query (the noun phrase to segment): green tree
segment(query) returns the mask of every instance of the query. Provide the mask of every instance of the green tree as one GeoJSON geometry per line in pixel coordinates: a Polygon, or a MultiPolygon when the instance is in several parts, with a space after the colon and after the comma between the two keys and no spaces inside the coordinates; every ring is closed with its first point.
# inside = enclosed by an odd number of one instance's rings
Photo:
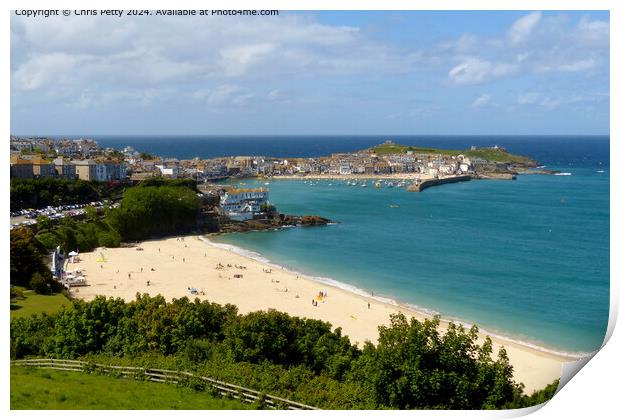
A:
{"type": "Polygon", "coordinates": [[[156,186],[138,186],[126,190],[124,197],[119,207],[110,211],[108,217],[110,226],[122,235],[123,239],[132,240],[143,239],[153,236],[184,233],[196,228],[200,208],[200,204],[195,192],[186,187],[156,186]]]}
{"type": "Polygon", "coordinates": [[[520,393],[520,388],[512,379],[512,369],[505,350],[501,349],[496,360],[492,360],[492,344],[489,338],[481,345],[477,344],[478,330],[474,325],[468,332],[462,326],[451,323],[444,334],[439,334],[439,318],[420,322],[413,317],[409,323],[403,314],[391,315],[391,325],[379,327],[379,340],[377,346],[367,343],[354,372],[354,378],[369,389],[377,405],[402,409],[430,408],[435,409],[477,409],[500,408],[513,399],[514,395],[520,393]]]}
{"type": "Polygon", "coordinates": [[[49,287],[47,282],[39,272],[35,272],[32,277],[29,284],[30,288],[37,294],[51,294],[51,284],[49,287]]]}
{"type": "Polygon", "coordinates": [[[39,230],[50,229],[52,225],[52,222],[50,218],[44,215],[39,215],[36,219],[37,225],[37,229],[39,230]]]}
{"type": "Polygon", "coordinates": [[[25,287],[30,287],[30,281],[35,273],[39,273],[47,283],[53,279],[51,273],[44,261],[43,256],[44,249],[36,241],[30,229],[26,228],[18,228],[12,230],[10,234],[10,278],[11,284],[17,285],[25,287]]]}

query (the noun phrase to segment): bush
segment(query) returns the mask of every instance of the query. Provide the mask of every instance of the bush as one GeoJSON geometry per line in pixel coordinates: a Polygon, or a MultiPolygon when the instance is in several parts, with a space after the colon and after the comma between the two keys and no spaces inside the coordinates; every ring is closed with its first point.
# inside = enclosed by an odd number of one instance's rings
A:
{"type": "Polygon", "coordinates": [[[29,284],[30,288],[37,294],[50,294],[51,288],[41,274],[37,272],[33,274],[29,284]]]}
{"type": "MultiPolygon", "coordinates": [[[[69,358],[84,357],[95,362],[189,371],[322,408],[349,409],[374,409],[381,408],[414,409],[426,408],[465,409],[517,408],[546,401],[555,391],[557,382],[527,398],[512,378],[512,370],[505,351],[501,348],[497,359],[491,359],[492,345],[489,338],[481,345],[477,344],[477,327],[467,330],[452,323],[445,333],[438,333],[439,320],[409,321],[401,314],[391,316],[391,325],[379,327],[380,336],[377,345],[367,343],[362,351],[351,345],[348,338],[322,321],[298,318],[274,311],[238,315],[235,307],[184,298],[167,303],[162,296],[153,297],[137,295],[135,302],[126,303],[119,299],[95,298],[92,302],[77,301],[52,316],[11,319],[11,357],[35,356],[69,358]]],[[[199,389],[203,387],[202,381],[186,380],[183,384],[199,389]]]]}

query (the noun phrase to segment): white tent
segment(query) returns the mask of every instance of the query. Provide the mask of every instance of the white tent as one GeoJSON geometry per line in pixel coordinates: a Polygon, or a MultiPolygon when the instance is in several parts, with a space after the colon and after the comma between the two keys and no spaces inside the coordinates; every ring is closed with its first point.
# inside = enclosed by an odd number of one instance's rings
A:
{"type": "Polygon", "coordinates": [[[68,255],[71,257],[73,257],[79,255],[78,252],[74,251],[70,251],[68,255]]]}

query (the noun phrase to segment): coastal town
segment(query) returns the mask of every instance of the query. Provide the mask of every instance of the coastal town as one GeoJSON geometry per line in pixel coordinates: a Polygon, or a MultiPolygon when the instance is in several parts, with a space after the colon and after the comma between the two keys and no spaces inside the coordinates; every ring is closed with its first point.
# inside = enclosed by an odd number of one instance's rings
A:
{"type": "MultiPolygon", "coordinates": [[[[342,179],[352,186],[383,188],[402,188],[416,193],[434,185],[480,179],[515,179],[518,173],[545,170],[536,169],[537,163],[529,158],[513,155],[499,146],[480,148],[473,146],[464,152],[399,145],[390,140],[369,149],[348,153],[335,153],[326,157],[301,158],[291,157],[241,156],[183,159],[155,156],[127,146],[121,150],[101,147],[96,140],[87,138],[63,139],[11,136],[10,179],[56,179],[93,181],[131,185],[149,179],[161,177],[167,179],[196,181],[202,194],[216,198],[218,211],[232,221],[244,221],[266,218],[269,206],[269,191],[265,188],[253,189],[219,183],[217,181],[239,181],[244,178],[285,179],[342,179]]],[[[30,220],[12,220],[12,226],[35,223],[34,218],[42,211],[50,217],[63,217],[62,209],[39,209],[10,215],[16,217],[31,215],[30,220]]],[[[76,215],[84,213],[77,209],[76,215]]]]}
{"type": "Polygon", "coordinates": [[[137,181],[158,176],[174,179],[191,178],[201,183],[229,178],[260,177],[387,177],[407,179],[413,177],[438,178],[457,175],[488,176],[500,174],[513,175],[529,167],[535,167],[536,163],[529,159],[509,154],[506,150],[497,145],[485,148],[473,146],[467,151],[444,151],[439,149],[399,146],[389,140],[375,148],[349,153],[335,153],[326,157],[299,158],[293,157],[237,156],[204,159],[179,159],[171,157],[161,157],[137,151],[129,145],[121,150],[100,147],[94,139],[64,139],[11,137],[11,178],[55,178],[105,181],[126,180],[137,181]]]}

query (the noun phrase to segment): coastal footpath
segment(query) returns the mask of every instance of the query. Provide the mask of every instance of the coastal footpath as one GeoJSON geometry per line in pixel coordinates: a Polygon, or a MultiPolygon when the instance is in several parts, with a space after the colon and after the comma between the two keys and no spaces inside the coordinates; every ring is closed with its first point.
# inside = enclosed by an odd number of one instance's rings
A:
{"type": "MultiPolygon", "coordinates": [[[[231,246],[211,243],[199,235],[143,242],[131,248],[99,248],[92,252],[80,254],[80,261],[68,264],[68,271],[80,268],[87,278],[88,286],[71,288],[72,296],[90,301],[97,295],[122,298],[127,301],[135,299],[136,293],[147,293],[152,296],[160,294],[168,300],[184,297],[204,299],[222,304],[230,303],[235,305],[244,313],[272,308],[296,316],[323,320],[331,323],[333,327],[342,327],[344,333],[360,345],[367,340],[376,342],[378,335],[377,326],[389,324],[389,315],[398,312],[421,319],[426,319],[429,315],[378,297],[360,295],[337,287],[318,282],[312,278],[240,254],[231,246]],[[312,300],[317,301],[317,306],[312,305],[312,300]]],[[[541,389],[561,375],[562,363],[572,359],[530,347],[499,337],[493,337],[495,355],[501,346],[505,347],[514,369],[515,381],[525,383],[525,392],[541,389]]],[[[444,332],[448,322],[442,321],[441,328],[444,332]]]]}

